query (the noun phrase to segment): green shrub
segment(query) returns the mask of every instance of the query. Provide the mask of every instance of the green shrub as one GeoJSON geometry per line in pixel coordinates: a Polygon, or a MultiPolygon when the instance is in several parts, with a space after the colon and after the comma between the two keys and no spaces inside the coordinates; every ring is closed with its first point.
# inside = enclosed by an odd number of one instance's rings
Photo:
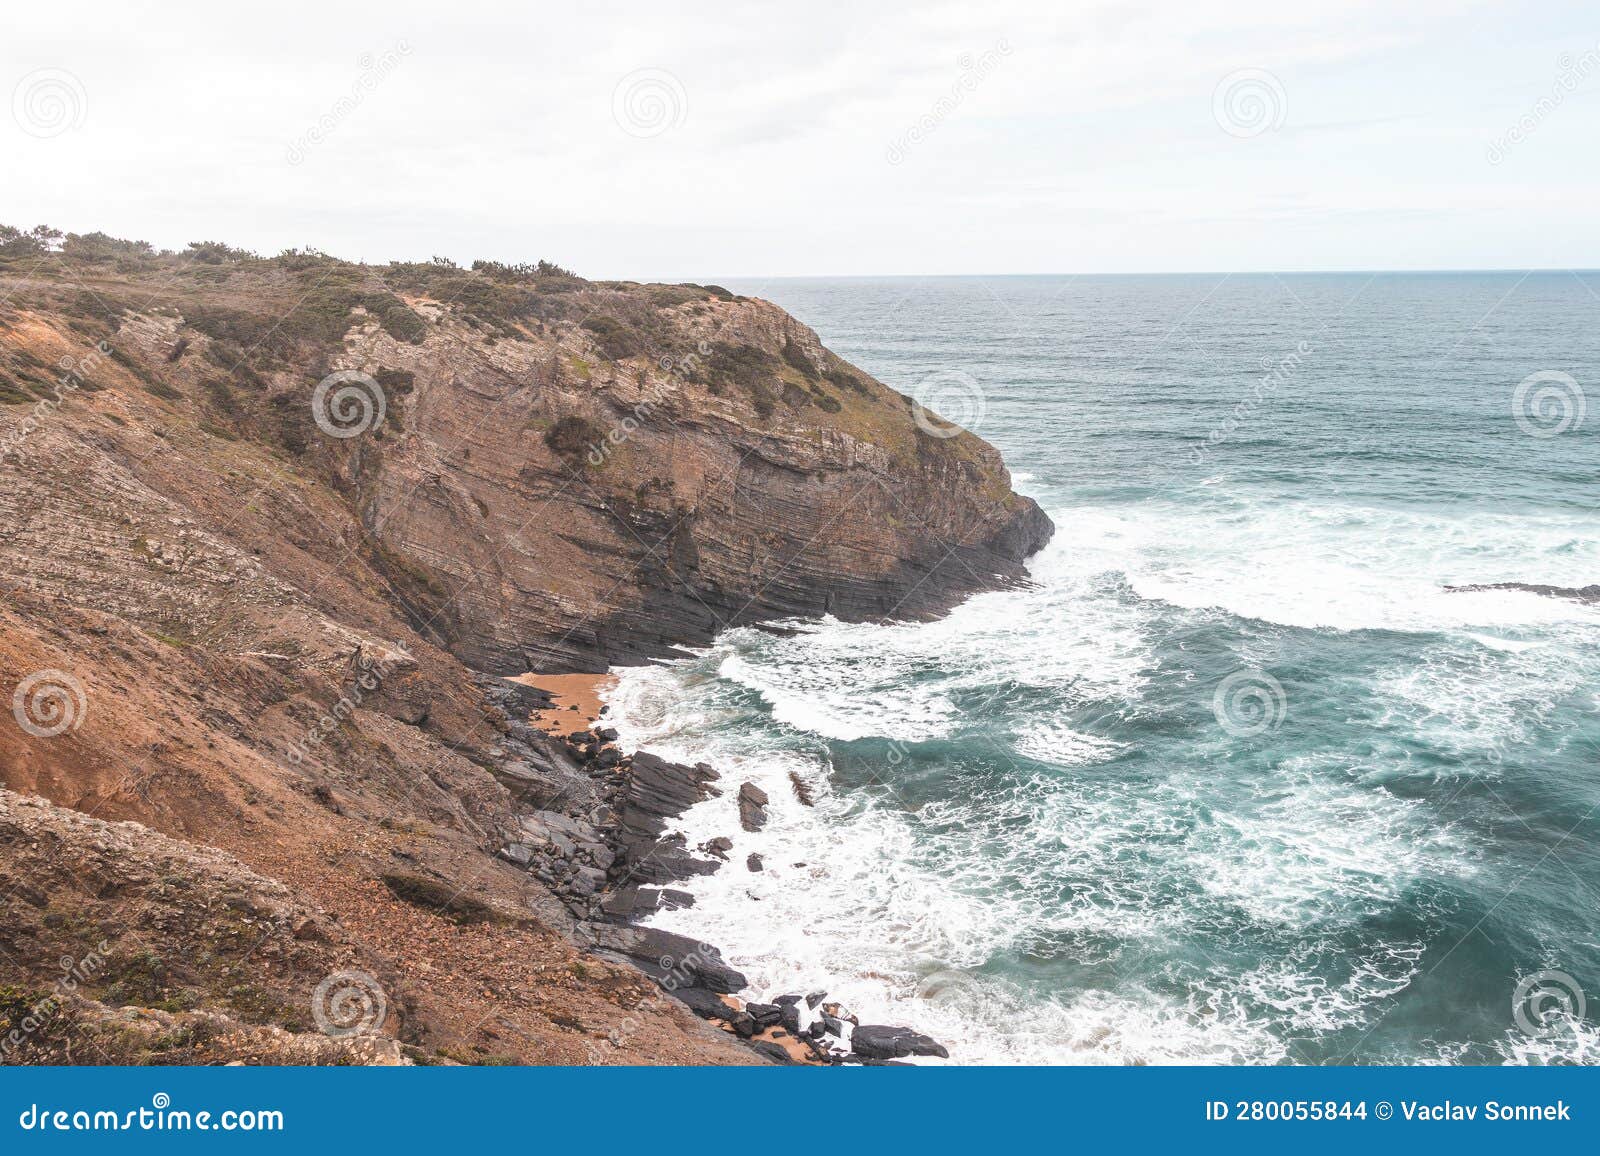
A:
{"type": "Polygon", "coordinates": [[[597,315],[585,319],[580,326],[592,335],[596,344],[609,359],[617,361],[638,355],[643,349],[643,344],[636,332],[616,318],[604,315],[597,315]]]}
{"type": "Polygon", "coordinates": [[[561,456],[570,458],[583,455],[592,447],[600,443],[605,438],[605,431],[595,423],[581,416],[569,415],[559,419],[544,433],[544,441],[551,450],[561,456]]]}

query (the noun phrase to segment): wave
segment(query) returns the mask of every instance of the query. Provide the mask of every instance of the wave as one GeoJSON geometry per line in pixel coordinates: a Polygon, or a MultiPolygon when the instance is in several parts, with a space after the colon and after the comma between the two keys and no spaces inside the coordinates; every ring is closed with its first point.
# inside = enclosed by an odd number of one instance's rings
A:
{"type": "MultiPolygon", "coordinates": [[[[1342,1056],[1370,1033],[1418,977],[1424,956],[1483,871],[1484,845],[1467,807],[1446,815],[1412,781],[1417,774],[1495,774],[1504,752],[1543,742],[1600,679],[1595,608],[1515,591],[1449,593],[1446,582],[1522,572],[1565,581],[1600,568],[1581,518],[1478,519],[1342,504],[1260,505],[1216,487],[1202,511],[1168,502],[1053,508],[1060,534],[1030,565],[1034,587],[976,596],[936,623],[795,622],[789,636],[734,629],[681,663],[623,671],[610,701],[624,744],[719,767],[726,784],[755,781],[772,800],[765,830],[741,832],[727,792],[681,817],[690,845],[727,835],[735,849],[720,873],[686,882],[695,906],[654,915],[651,921],[719,944],[761,998],[824,988],[868,1022],[904,1023],[943,1041],[960,1063],[1283,1062],[1342,1056]],[[1288,686],[1281,729],[1241,741],[1212,716],[1212,684],[1229,671],[1272,667],[1288,686]],[[800,804],[790,777],[806,782],[816,805],[800,804]]],[[[1405,1059],[1444,1055],[1455,1041],[1419,1041],[1405,1059]]],[[[1512,1041],[1503,1059],[1528,1063],[1529,1047],[1512,1041]]]]}

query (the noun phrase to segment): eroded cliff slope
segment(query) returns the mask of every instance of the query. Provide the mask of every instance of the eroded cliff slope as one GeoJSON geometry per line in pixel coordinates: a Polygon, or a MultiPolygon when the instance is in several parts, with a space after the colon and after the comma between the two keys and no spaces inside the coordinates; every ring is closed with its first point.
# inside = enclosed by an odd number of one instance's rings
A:
{"type": "MultiPolygon", "coordinates": [[[[213,244],[170,255],[98,235],[61,239],[0,230],[0,681],[15,709],[0,716],[0,787],[46,798],[63,812],[0,792],[6,999],[36,998],[69,929],[117,945],[107,979],[74,996],[82,1023],[139,999],[151,1016],[199,1016],[241,1056],[340,1055],[315,1042],[263,1036],[258,1027],[302,1033],[312,973],[357,964],[391,995],[383,1030],[423,1057],[573,1062],[625,1024],[627,1060],[749,1061],[717,1031],[645,997],[640,974],[574,949],[571,904],[498,857],[531,806],[552,806],[549,782],[527,768],[538,744],[476,675],[593,668],[666,654],[729,625],[824,611],[848,619],[934,615],[972,591],[1015,582],[1051,527],[983,441],[916,418],[911,402],[824,350],[813,333],[774,305],[711,287],[591,283],[549,266],[355,265],[307,252],[263,260],[213,244]],[[209,944],[203,914],[236,894],[272,913],[257,940],[209,944]],[[108,838],[141,846],[137,828],[91,831],[71,814],[145,824],[151,856],[100,854],[108,838]],[[485,918],[414,902],[436,888],[485,918]]],[[[134,1058],[189,1057],[192,1049],[138,1045],[134,1058]]],[[[185,1024],[150,1021],[147,1036],[164,1041],[185,1024]]]]}

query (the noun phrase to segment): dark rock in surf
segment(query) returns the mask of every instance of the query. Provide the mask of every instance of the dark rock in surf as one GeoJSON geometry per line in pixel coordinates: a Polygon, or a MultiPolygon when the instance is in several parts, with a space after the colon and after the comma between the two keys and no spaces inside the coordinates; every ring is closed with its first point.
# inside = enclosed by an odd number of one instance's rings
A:
{"type": "Polygon", "coordinates": [[[756,832],[766,825],[767,818],[766,808],[770,799],[763,790],[751,782],[746,782],[739,787],[738,798],[741,826],[747,831],[756,832]]]}
{"type": "Polygon", "coordinates": [[[1600,603],[1600,583],[1581,587],[1566,587],[1518,582],[1499,582],[1486,584],[1448,585],[1443,588],[1450,592],[1471,592],[1505,590],[1526,592],[1551,597],[1563,598],[1586,604],[1600,603]]]}
{"type": "Polygon", "coordinates": [[[810,807],[815,805],[814,795],[809,785],[799,776],[798,772],[790,771],[789,778],[793,791],[797,799],[802,805],[810,807]]]}
{"type": "Polygon", "coordinates": [[[914,1055],[949,1058],[948,1050],[932,1038],[907,1028],[879,1025],[860,1025],[855,1028],[851,1038],[852,1050],[860,1056],[881,1060],[892,1060],[914,1055]]]}

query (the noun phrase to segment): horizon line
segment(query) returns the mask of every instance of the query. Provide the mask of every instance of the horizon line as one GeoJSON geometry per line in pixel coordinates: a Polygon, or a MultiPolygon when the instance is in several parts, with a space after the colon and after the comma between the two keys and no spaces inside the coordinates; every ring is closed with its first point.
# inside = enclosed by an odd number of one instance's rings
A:
{"type": "MultiPolygon", "coordinates": [[[[1504,266],[1492,267],[1343,268],[1285,270],[1281,269],[1024,272],[902,273],[795,273],[769,274],[727,273],[718,275],[726,280],[748,281],[771,280],[922,280],[976,278],[1083,277],[1178,277],[1446,275],[1475,274],[1524,275],[1547,274],[1600,274],[1600,266],[1504,266]]],[[[681,284],[704,284],[716,281],[691,281],[678,274],[661,274],[642,277],[585,277],[590,280],[634,281],[638,283],[681,284]]]]}

